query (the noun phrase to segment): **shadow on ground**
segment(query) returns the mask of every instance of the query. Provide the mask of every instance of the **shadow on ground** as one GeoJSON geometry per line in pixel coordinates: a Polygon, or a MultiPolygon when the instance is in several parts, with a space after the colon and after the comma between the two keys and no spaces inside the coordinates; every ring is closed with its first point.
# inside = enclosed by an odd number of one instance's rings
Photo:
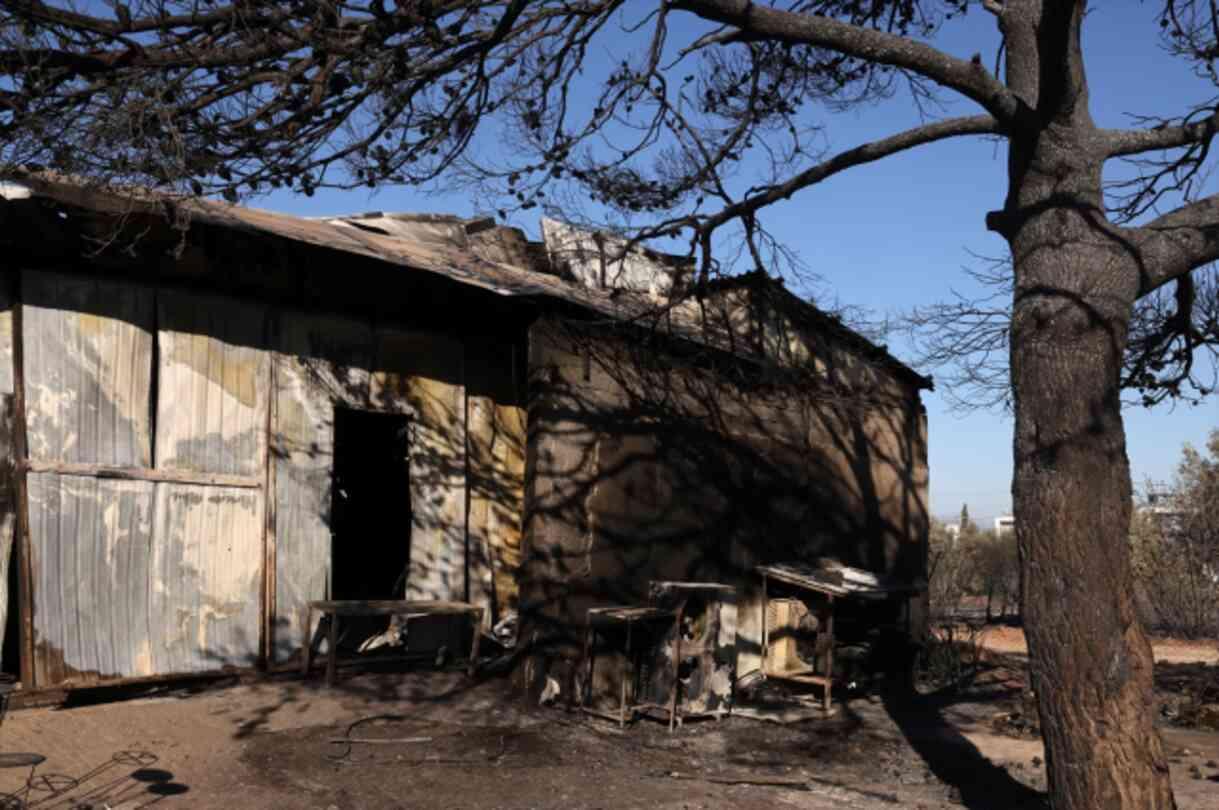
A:
{"type": "MultiPolygon", "coordinates": [[[[180,796],[191,791],[188,785],[176,781],[173,772],[153,767],[158,761],[157,755],[143,750],[122,750],[83,773],[67,774],[40,770],[47,758],[37,753],[0,753],[0,767],[10,772],[22,772],[19,788],[0,794],[0,810],[22,810],[41,807],[89,810],[122,806],[126,810],[137,810],[155,805],[171,797],[180,796]]],[[[5,785],[12,785],[14,780],[6,778],[5,785]]]]}

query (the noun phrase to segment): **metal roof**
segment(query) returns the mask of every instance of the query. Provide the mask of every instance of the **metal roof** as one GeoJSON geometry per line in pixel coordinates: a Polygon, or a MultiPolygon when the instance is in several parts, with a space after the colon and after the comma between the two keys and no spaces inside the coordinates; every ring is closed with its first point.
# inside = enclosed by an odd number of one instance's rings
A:
{"type": "MultiPolygon", "coordinates": [[[[431,214],[390,214],[375,212],[352,216],[305,218],[208,199],[172,196],[146,191],[118,193],[44,174],[21,176],[19,183],[4,183],[0,195],[9,200],[33,196],[100,213],[118,215],[167,213],[171,210],[186,212],[191,220],[216,227],[275,236],[435,274],[503,296],[544,298],[562,301],[621,322],[635,321],[661,327],[677,336],[724,351],[732,350],[709,338],[698,320],[698,307],[664,307],[654,296],[638,291],[595,288],[568,281],[556,275],[488,259],[472,250],[466,235],[493,226],[494,222],[431,214]]],[[[800,303],[820,321],[836,323],[839,337],[847,337],[854,348],[876,359],[919,388],[932,388],[931,380],[905,365],[886,351],[805,301],[800,303]]]]}

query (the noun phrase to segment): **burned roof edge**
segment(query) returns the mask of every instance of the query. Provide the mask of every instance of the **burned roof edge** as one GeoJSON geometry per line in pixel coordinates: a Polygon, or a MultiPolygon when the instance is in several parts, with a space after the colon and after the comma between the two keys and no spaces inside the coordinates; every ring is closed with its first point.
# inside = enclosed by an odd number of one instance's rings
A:
{"type": "MultiPolygon", "coordinates": [[[[639,300],[639,294],[595,289],[571,283],[555,275],[488,260],[465,247],[441,241],[428,242],[357,226],[355,217],[306,218],[218,201],[139,190],[107,190],[59,177],[23,173],[0,185],[1,201],[40,197],[65,205],[112,216],[148,215],[181,216],[210,226],[279,237],[318,247],[333,249],[437,275],[503,296],[554,299],[624,323],[645,317],[656,302],[639,300]]],[[[790,305],[870,359],[877,360],[918,389],[931,390],[934,382],[900,361],[889,352],[766,276],[767,285],[782,292],[790,305]]],[[[477,233],[484,222],[434,214],[404,216],[375,212],[386,219],[431,224],[475,225],[469,232],[477,233]]],[[[673,325],[674,335],[738,355],[727,348],[711,344],[694,330],[673,325]]],[[[724,284],[757,283],[759,273],[719,281],[724,284]]]]}

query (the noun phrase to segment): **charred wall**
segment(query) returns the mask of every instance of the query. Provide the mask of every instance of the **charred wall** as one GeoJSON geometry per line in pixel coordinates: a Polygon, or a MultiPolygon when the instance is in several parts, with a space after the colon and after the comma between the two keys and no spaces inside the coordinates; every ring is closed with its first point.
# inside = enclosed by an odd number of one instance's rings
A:
{"type": "Polygon", "coordinates": [[[866,388],[835,385],[822,372],[800,373],[679,346],[638,330],[545,318],[530,332],[529,484],[522,600],[527,612],[528,641],[555,643],[568,656],[589,607],[642,602],[651,579],[718,581],[739,587],[739,672],[756,668],[760,633],[756,564],[832,557],[851,565],[914,582],[925,572],[927,520],[925,420],[916,389],[885,373],[869,374],[866,388]]]}

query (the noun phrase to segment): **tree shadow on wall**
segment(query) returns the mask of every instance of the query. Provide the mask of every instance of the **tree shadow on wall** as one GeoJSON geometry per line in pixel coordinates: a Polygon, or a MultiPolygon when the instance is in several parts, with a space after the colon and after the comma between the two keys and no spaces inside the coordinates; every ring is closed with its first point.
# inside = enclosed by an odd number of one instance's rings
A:
{"type": "MultiPolygon", "coordinates": [[[[736,586],[740,604],[756,602],[760,586],[758,564],[833,559],[909,583],[925,575],[926,530],[924,421],[915,388],[882,362],[872,362],[830,345],[816,361],[788,368],[639,330],[637,326],[541,321],[531,332],[529,463],[522,597],[526,642],[546,649],[541,671],[574,659],[588,607],[643,602],[650,580],[716,581],[736,586]]],[[[570,670],[553,677],[570,683],[570,670]]]]}

